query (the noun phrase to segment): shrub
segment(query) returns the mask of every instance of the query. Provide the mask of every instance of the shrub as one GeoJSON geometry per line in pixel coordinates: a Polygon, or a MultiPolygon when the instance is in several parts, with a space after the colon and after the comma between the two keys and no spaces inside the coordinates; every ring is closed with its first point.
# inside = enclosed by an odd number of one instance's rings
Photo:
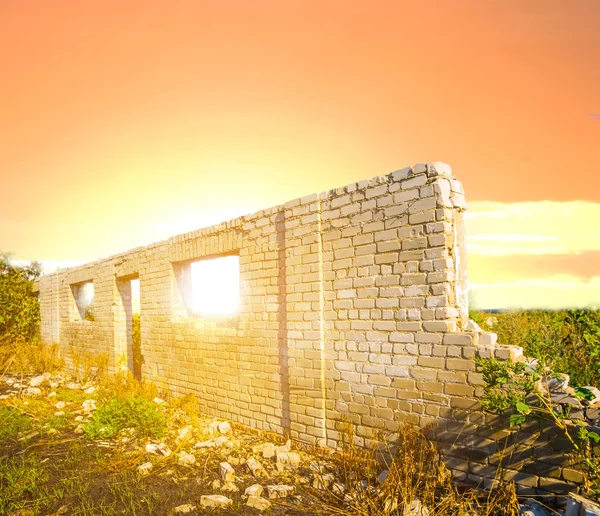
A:
{"type": "Polygon", "coordinates": [[[570,374],[570,383],[575,386],[600,385],[600,310],[583,309],[554,311],[549,310],[511,311],[495,314],[480,312],[471,312],[470,316],[485,330],[493,331],[498,334],[498,342],[523,347],[525,355],[544,361],[552,370],[570,374]]]}
{"type": "Polygon", "coordinates": [[[159,438],[164,434],[166,427],[166,418],[155,403],[141,396],[125,398],[119,398],[115,397],[97,408],[91,421],[84,425],[84,432],[87,437],[93,439],[114,437],[122,430],[126,428],[134,428],[140,436],[148,436],[159,438]]]}
{"type": "MultiPolygon", "coordinates": [[[[548,423],[558,428],[571,445],[574,457],[585,469],[584,489],[596,499],[600,499],[600,451],[597,447],[600,443],[600,434],[583,420],[570,417],[571,407],[560,403],[561,398],[554,398],[548,388],[548,383],[552,380],[562,380],[562,376],[552,370],[541,361],[534,366],[523,363],[504,362],[493,359],[477,359],[476,362],[485,382],[484,395],[480,402],[484,410],[499,414],[509,414],[509,425],[513,427],[523,424],[529,419],[535,419],[548,423]]],[[[594,399],[593,393],[581,386],[573,390],[573,397],[583,399],[594,399]]]]}
{"type": "Polygon", "coordinates": [[[33,282],[41,273],[40,265],[34,262],[29,265],[19,266],[12,264],[7,255],[0,255],[0,345],[11,345],[18,341],[31,342],[37,339],[40,319],[39,303],[37,296],[33,291],[33,282]]]}

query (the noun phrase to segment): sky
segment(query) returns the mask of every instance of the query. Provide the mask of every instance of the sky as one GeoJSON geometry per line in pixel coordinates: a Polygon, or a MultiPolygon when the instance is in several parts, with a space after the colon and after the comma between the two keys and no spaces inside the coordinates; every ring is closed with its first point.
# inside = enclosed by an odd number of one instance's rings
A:
{"type": "Polygon", "coordinates": [[[476,0],[386,1],[276,0],[83,1],[0,0],[0,251],[11,252],[15,260],[40,260],[50,267],[90,261],[274,205],[313,192],[327,190],[424,161],[449,162],[466,191],[469,274],[474,305],[485,308],[600,305],[600,0],[476,0]]]}

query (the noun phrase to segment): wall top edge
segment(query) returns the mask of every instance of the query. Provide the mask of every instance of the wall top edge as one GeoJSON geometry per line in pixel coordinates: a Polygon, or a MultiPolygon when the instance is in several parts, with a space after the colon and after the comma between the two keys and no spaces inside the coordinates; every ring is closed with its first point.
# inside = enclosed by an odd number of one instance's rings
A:
{"type": "Polygon", "coordinates": [[[296,206],[324,200],[332,196],[341,195],[365,188],[402,181],[425,173],[430,181],[438,178],[455,179],[450,166],[443,162],[421,162],[413,165],[401,168],[387,174],[378,176],[352,183],[343,186],[293,199],[283,204],[263,209],[259,211],[206,227],[172,236],[167,239],[152,243],[72,267],[59,269],[53,273],[41,277],[48,278],[57,275],[71,274],[88,270],[93,267],[104,265],[115,264],[121,260],[126,261],[130,255],[136,255],[155,248],[174,244],[195,238],[209,236],[227,231],[242,231],[244,224],[296,206]]]}

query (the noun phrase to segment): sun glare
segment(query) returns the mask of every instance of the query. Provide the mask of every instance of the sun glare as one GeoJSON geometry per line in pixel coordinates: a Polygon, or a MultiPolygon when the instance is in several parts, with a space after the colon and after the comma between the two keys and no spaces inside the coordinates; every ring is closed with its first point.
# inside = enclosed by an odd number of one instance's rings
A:
{"type": "Polygon", "coordinates": [[[233,316],[238,310],[240,298],[240,272],[238,256],[228,256],[198,261],[191,264],[192,299],[192,310],[194,314],[217,316],[233,316]]]}

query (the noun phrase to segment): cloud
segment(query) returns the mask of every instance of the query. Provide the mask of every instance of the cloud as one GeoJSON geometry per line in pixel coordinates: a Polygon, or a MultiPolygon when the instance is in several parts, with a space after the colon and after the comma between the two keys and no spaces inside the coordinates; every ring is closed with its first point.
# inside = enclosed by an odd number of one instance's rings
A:
{"type": "Polygon", "coordinates": [[[600,250],[600,222],[600,203],[580,201],[560,202],[547,201],[515,203],[483,202],[471,202],[466,215],[467,249],[469,255],[497,256],[508,255],[519,255],[578,254],[583,252],[600,250]]]}
{"type": "Polygon", "coordinates": [[[499,309],[521,308],[526,309],[542,308],[549,309],[600,307],[600,276],[584,279],[566,274],[540,279],[523,279],[511,281],[488,283],[475,283],[470,286],[472,308],[499,309]]]}
{"type": "Polygon", "coordinates": [[[587,115],[588,117],[596,119],[600,119],[600,113],[592,113],[587,115]]]}

